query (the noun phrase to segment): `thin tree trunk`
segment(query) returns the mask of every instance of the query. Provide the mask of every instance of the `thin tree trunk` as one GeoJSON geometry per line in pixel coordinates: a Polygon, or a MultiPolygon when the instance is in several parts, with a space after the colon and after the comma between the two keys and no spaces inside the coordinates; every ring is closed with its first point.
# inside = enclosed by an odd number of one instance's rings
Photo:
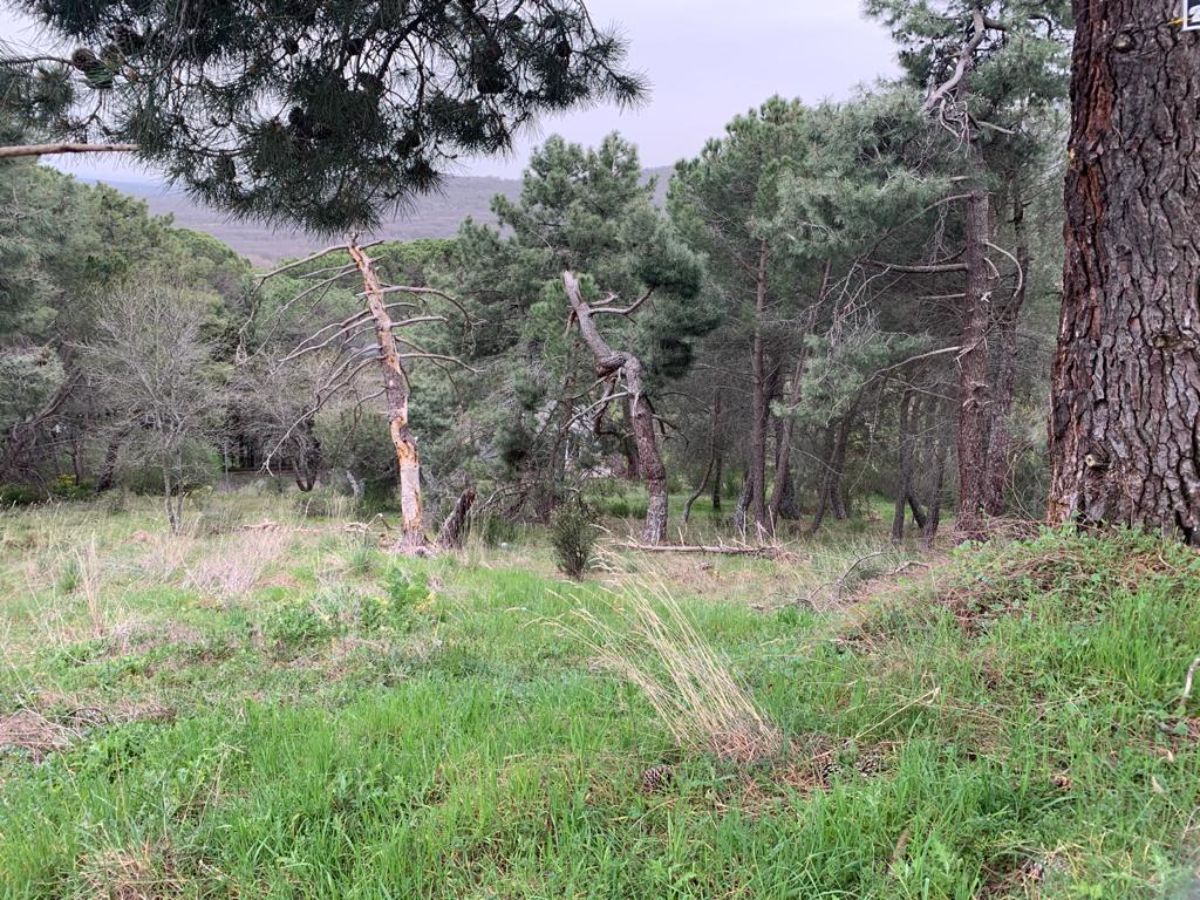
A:
{"type": "Polygon", "coordinates": [[[991,424],[987,446],[988,461],[987,466],[988,483],[984,506],[989,515],[1002,516],[1006,509],[1005,495],[1011,479],[1011,417],[1017,378],[1017,327],[1025,299],[1031,256],[1024,221],[1025,202],[1018,188],[1013,197],[1013,224],[1016,248],[1015,253],[1019,270],[1013,294],[998,311],[994,330],[995,340],[996,369],[989,420],[991,424]]]}
{"type": "MultiPolygon", "coordinates": [[[[683,520],[685,524],[689,521],[692,507],[695,502],[704,491],[715,468],[717,468],[719,479],[719,459],[718,436],[721,406],[721,393],[719,389],[714,392],[712,419],[710,431],[709,458],[704,474],[694,493],[686,501],[683,512],[683,520]]],[[[719,493],[719,487],[715,493],[719,493]]]]}
{"type": "Polygon", "coordinates": [[[912,418],[915,414],[916,393],[910,389],[905,391],[901,399],[899,410],[899,467],[891,535],[892,543],[901,544],[904,538],[906,515],[906,507],[911,496],[913,444],[912,418]]]}
{"type": "Polygon", "coordinates": [[[1061,323],[1053,372],[1050,441],[1053,469],[1048,515],[1052,522],[1075,521],[1085,526],[1140,526],[1200,545],[1200,124],[1196,112],[1200,88],[1200,35],[1165,23],[1178,12],[1168,0],[1075,0],[1072,118],[1066,182],[1066,255],[1061,323]]]}
{"type": "Polygon", "coordinates": [[[835,424],[830,426],[829,433],[828,450],[817,509],[809,531],[814,533],[819,530],[828,511],[832,509],[836,519],[845,520],[848,516],[842,484],[842,480],[848,444],[857,409],[856,404],[835,424]]]}
{"type": "MultiPolygon", "coordinates": [[[[636,438],[627,434],[621,437],[621,444],[626,463],[625,478],[631,481],[637,481],[640,476],[640,464],[639,453],[636,438]]],[[[629,398],[625,397],[622,402],[625,422],[627,427],[631,426],[632,420],[632,412],[629,398]]]]}
{"type": "Polygon", "coordinates": [[[402,523],[400,549],[415,550],[425,546],[420,478],[420,460],[417,445],[408,421],[409,384],[393,330],[393,324],[386,307],[383,290],[370,259],[351,238],[348,244],[348,251],[362,278],[365,294],[374,325],[377,344],[379,348],[390,433],[399,467],[402,523]]]}
{"type": "Polygon", "coordinates": [[[719,449],[715,455],[714,474],[711,500],[713,512],[719,512],[721,509],[723,482],[723,454],[719,449]]]}
{"type": "Polygon", "coordinates": [[[942,431],[939,414],[941,403],[930,403],[927,412],[926,432],[934,434],[928,509],[925,521],[922,525],[921,545],[926,551],[932,547],[936,539],[940,524],[940,517],[945,473],[949,444],[942,431]]]}
{"type": "Polygon", "coordinates": [[[747,530],[748,520],[748,511],[750,506],[753,488],[751,475],[747,472],[744,476],[742,488],[735,504],[733,522],[735,530],[744,537],[747,530]]]}
{"type": "Polygon", "coordinates": [[[767,299],[767,266],[769,251],[766,240],[761,240],[756,277],[755,314],[751,364],[752,380],[752,428],[750,446],[750,482],[751,490],[749,511],[755,525],[761,528],[769,527],[766,512],[766,449],[769,403],[765,354],[764,322],[767,299]]]}
{"type": "MultiPolygon", "coordinates": [[[[791,479],[790,464],[791,447],[794,434],[795,417],[790,415],[782,419],[777,429],[775,478],[769,506],[769,515],[772,526],[783,518],[796,518],[794,506],[794,492],[791,479]],[[785,503],[794,508],[784,509],[785,503]]],[[[790,387],[787,393],[787,404],[789,409],[795,409],[801,401],[802,378],[805,362],[805,354],[801,353],[797,360],[790,387]]]]}
{"type": "Polygon", "coordinates": [[[665,537],[668,515],[668,503],[666,471],[659,448],[654,416],[642,382],[642,364],[638,357],[629,352],[612,350],[595,325],[590,306],[584,301],[577,278],[571,271],[565,271],[562,276],[564,287],[582,336],[593,355],[597,375],[604,378],[620,372],[630,396],[631,425],[637,445],[640,470],[647,488],[648,504],[642,535],[642,543],[659,544],[665,537]]]}
{"type": "Polygon", "coordinates": [[[95,489],[96,493],[101,493],[110,490],[114,483],[117,464],[119,459],[120,449],[126,436],[126,431],[121,431],[111,437],[106,447],[103,465],[96,482],[95,489]]]}
{"type": "Polygon", "coordinates": [[[986,444],[988,423],[989,371],[987,336],[992,298],[993,278],[987,255],[987,247],[991,233],[989,196],[983,188],[977,188],[970,193],[966,208],[966,288],[959,358],[959,408],[957,438],[959,481],[959,500],[956,527],[961,540],[977,540],[986,537],[982,513],[988,485],[986,444]]]}

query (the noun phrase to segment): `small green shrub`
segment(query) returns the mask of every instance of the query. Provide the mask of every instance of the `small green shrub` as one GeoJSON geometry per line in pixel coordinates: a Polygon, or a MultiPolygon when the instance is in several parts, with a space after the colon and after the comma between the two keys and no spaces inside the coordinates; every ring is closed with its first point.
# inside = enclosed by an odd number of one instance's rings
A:
{"type": "Polygon", "coordinates": [[[490,514],[484,519],[480,529],[481,539],[487,547],[494,548],[502,545],[515,543],[520,531],[516,524],[496,514],[490,514]]]}
{"type": "Polygon", "coordinates": [[[311,599],[285,603],[269,613],[263,625],[263,633],[274,644],[277,651],[297,649],[326,641],[343,631],[343,625],[338,613],[347,606],[344,591],[333,591],[311,599]]]}
{"type": "Polygon", "coordinates": [[[43,493],[33,486],[26,484],[6,484],[0,486],[0,507],[16,507],[32,505],[45,500],[43,493]]]}
{"type": "Polygon", "coordinates": [[[592,562],[594,548],[598,535],[594,513],[583,503],[569,503],[559,508],[552,517],[550,526],[551,542],[559,569],[569,577],[577,580],[581,579],[592,562]]]}
{"type": "Polygon", "coordinates": [[[427,578],[420,574],[412,574],[399,567],[394,567],[388,571],[385,580],[385,586],[388,597],[392,603],[398,606],[412,607],[431,598],[432,594],[427,578]]]}
{"type": "Polygon", "coordinates": [[[77,482],[73,475],[66,474],[60,474],[50,486],[50,494],[56,498],[67,500],[83,500],[90,499],[93,495],[93,487],[88,481],[77,482]]]}

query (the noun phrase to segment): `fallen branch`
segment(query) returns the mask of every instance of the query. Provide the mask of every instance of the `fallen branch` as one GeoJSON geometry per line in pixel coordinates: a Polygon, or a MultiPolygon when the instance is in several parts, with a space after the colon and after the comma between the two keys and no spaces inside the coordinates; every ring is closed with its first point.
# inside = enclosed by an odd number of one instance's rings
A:
{"type": "Polygon", "coordinates": [[[620,548],[642,552],[661,553],[695,553],[702,554],[756,556],[766,558],[777,559],[793,555],[782,548],[767,546],[692,545],[658,545],[627,542],[616,545],[620,548]]]}

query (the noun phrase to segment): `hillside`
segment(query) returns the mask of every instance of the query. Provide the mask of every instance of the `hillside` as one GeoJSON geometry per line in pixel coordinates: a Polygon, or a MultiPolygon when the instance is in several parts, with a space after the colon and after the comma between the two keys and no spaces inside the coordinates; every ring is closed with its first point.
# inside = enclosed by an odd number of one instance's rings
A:
{"type": "MultiPolygon", "coordinates": [[[[322,246],[321,239],[297,230],[275,229],[257,222],[233,220],[223,212],[196,203],[181,190],[150,183],[108,181],[112,187],[146,201],[152,214],[172,215],[178,226],[210,234],[226,243],[257,265],[304,254],[322,246]]],[[[440,192],[421,198],[412,209],[392,217],[375,236],[389,239],[408,240],[453,236],[467,216],[484,222],[495,222],[490,207],[491,199],[498,194],[516,198],[520,191],[520,180],[489,177],[449,177],[440,192]]],[[[646,177],[658,177],[655,202],[662,203],[671,167],[659,167],[646,170],[646,177]]]]}

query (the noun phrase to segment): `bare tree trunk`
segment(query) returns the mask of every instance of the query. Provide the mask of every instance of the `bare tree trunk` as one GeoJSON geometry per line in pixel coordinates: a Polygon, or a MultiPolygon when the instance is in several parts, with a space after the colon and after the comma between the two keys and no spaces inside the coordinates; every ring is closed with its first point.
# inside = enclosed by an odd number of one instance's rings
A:
{"type": "Polygon", "coordinates": [[[103,465],[97,479],[95,487],[96,494],[111,490],[115,479],[116,469],[119,458],[120,450],[126,436],[126,432],[122,431],[110,437],[106,447],[103,465]]]}
{"type": "MultiPolygon", "coordinates": [[[[718,436],[721,406],[721,393],[719,389],[714,392],[712,420],[710,434],[709,459],[703,476],[695,491],[686,501],[683,512],[683,520],[685,524],[689,521],[692,507],[695,502],[704,491],[715,467],[717,471],[719,480],[719,459],[718,436]]],[[[719,496],[719,483],[714,493],[719,496]]]]}
{"type": "MultiPolygon", "coordinates": [[[[626,463],[625,478],[631,481],[637,481],[640,476],[640,464],[639,453],[636,438],[628,434],[621,436],[621,444],[626,463]]],[[[632,423],[632,412],[629,398],[625,397],[622,402],[625,424],[629,428],[632,423]]]]}
{"type": "MultiPolygon", "coordinates": [[[[775,478],[769,506],[770,521],[773,525],[783,518],[797,518],[794,506],[794,492],[791,478],[790,465],[791,446],[794,434],[795,418],[789,415],[780,422],[777,431],[775,478]],[[785,510],[785,503],[790,507],[785,510]]],[[[794,410],[799,404],[801,399],[802,382],[801,378],[805,363],[805,356],[802,352],[797,360],[790,387],[787,392],[787,407],[794,410]]]]}
{"type": "Polygon", "coordinates": [[[836,423],[830,426],[829,433],[828,451],[817,508],[809,531],[814,533],[819,530],[828,511],[832,509],[836,519],[845,520],[848,516],[842,482],[848,444],[858,406],[854,406],[836,423]]]}
{"type": "Polygon", "coordinates": [[[906,507],[911,497],[913,458],[913,438],[912,419],[915,414],[916,393],[910,389],[904,392],[899,409],[899,467],[891,535],[892,542],[898,544],[903,543],[906,517],[906,507]]]}
{"type": "Polygon", "coordinates": [[[1005,496],[1011,477],[1011,417],[1017,378],[1017,327],[1026,296],[1026,289],[1031,258],[1024,222],[1025,202],[1018,188],[1013,197],[1013,223],[1018,267],[1017,282],[1013,294],[999,309],[994,327],[996,368],[989,419],[991,423],[987,448],[988,460],[987,467],[988,483],[984,506],[989,515],[998,516],[1004,514],[1006,507],[1005,496]]]}
{"type": "Polygon", "coordinates": [[[457,549],[462,547],[468,532],[469,520],[469,514],[476,498],[476,488],[472,485],[468,485],[459,497],[450,513],[440,529],[437,541],[439,547],[446,549],[457,549]]]}
{"type": "Polygon", "coordinates": [[[623,378],[630,397],[631,425],[637,445],[640,469],[648,494],[648,506],[641,539],[645,544],[659,544],[665,537],[668,513],[667,477],[658,444],[654,415],[642,383],[642,364],[636,355],[625,351],[614,351],[603,338],[595,324],[590,306],[584,301],[577,279],[573,272],[565,271],[562,276],[564,287],[582,336],[593,355],[597,375],[604,378],[618,373],[623,378]]]}
{"type": "Polygon", "coordinates": [[[933,546],[939,529],[944,481],[949,444],[942,432],[939,420],[940,403],[930,403],[927,412],[926,432],[933,434],[933,446],[928,510],[925,521],[922,525],[921,546],[927,550],[933,546]]]}
{"type": "Polygon", "coordinates": [[[743,537],[747,531],[748,515],[753,489],[751,476],[748,471],[744,476],[742,488],[735,504],[733,520],[734,529],[743,537]]]}
{"type": "Polygon", "coordinates": [[[713,483],[711,500],[712,504],[712,508],[714,512],[719,512],[721,507],[723,484],[723,454],[719,449],[715,456],[713,483]]]}
{"type": "Polygon", "coordinates": [[[1074,521],[1086,526],[1140,526],[1200,545],[1200,148],[1196,103],[1200,93],[1200,36],[1164,22],[1177,12],[1168,0],[1075,0],[1072,118],[1066,185],[1066,254],[1062,314],[1052,382],[1051,451],[1053,470],[1048,515],[1052,522],[1074,521]]]}
{"type": "Polygon", "coordinates": [[[409,384],[393,331],[393,324],[387,311],[382,287],[369,257],[360,249],[353,238],[348,243],[348,251],[363,280],[365,294],[374,325],[379,351],[390,432],[399,468],[402,522],[400,548],[406,550],[415,550],[425,546],[420,478],[420,461],[417,445],[408,421],[409,384]]]}
{"type": "Polygon", "coordinates": [[[769,413],[769,403],[765,353],[764,323],[767,298],[767,266],[769,251],[766,239],[761,241],[756,277],[755,314],[751,364],[752,380],[752,428],[750,446],[750,514],[755,525],[761,528],[769,528],[766,512],[766,448],[769,413]]]}
{"type": "Polygon", "coordinates": [[[956,526],[960,539],[976,540],[986,537],[982,513],[988,485],[987,468],[987,447],[989,380],[987,337],[994,280],[987,255],[987,249],[991,233],[989,196],[981,186],[970,193],[966,208],[966,292],[963,313],[961,351],[959,355],[959,409],[957,438],[959,479],[959,500],[956,526]]]}

